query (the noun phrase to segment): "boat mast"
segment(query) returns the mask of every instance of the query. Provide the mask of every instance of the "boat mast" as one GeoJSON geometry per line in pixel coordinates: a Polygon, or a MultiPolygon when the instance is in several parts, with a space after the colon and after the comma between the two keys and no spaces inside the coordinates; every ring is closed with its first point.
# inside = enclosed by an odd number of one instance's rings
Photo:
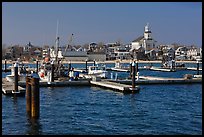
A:
{"type": "Polygon", "coordinates": [[[56,44],[55,49],[56,57],[55,55],[55,60],[56,62],[58,58],[59,44],[59,40],[58,31],[58,27],[59,21],[57,19],[57,24],[56,37],[56,44]]]}

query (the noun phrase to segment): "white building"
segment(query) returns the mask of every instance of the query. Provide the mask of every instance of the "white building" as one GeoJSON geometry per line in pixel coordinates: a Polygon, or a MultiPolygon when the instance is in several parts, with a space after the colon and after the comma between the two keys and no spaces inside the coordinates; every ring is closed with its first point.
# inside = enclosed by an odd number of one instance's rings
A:
{"type": "Polygon", "coordinates": [[[134,51],[135,49],[136,51],[142,48],[145,50],[145,54],[149,54],[151,59],[152,56],[156,56],[150,53],[153,52],[154,49],[156,49],[156,44],[157,40],[156,42],[152,37],[152,33],[150,29],[148,22],[147,24],[144,28],[144,32],[143,36],[138,37],[137,39],[133,40],[131,44],[132,45],[132,49],[131,47],[130,52],[134,51]]]}
{"type": "Polygon", "coordinates": [[[202,48],[198,48],[194,47],[187,50],[187,56],[188,58],[194,60],[203,58],[202,57],[202,48]]]}
{"type": "Polygon", "coordinates": [[[183,60],[187,59],[187,50],[189,50],[185,47],[178,47],[175,52],[175,56],[176,60],[183,60]]]}

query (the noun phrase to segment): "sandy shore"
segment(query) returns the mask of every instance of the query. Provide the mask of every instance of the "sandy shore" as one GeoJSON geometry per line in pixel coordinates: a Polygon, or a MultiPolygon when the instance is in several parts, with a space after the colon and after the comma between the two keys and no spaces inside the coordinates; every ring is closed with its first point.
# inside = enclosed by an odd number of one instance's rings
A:
{"type": "MultiPolygon", "coordinates": [[[[137,62],[142,63],[161,63],[161,62],[160,60],[150,61],[146,61],[140,60],[137,62]]],[[[114,63],[117,61],[115,60],[110,60],[112,61],[108,60],[110,61],[95,61],[98,63],[103,63],[107,64],[110,63],[114,63]]],[[[175,61],[178,63],[196,63],[196,61],[175,61]]],[[[78,63],[83,64],[87,62],[84,61],[72,61],[70,62],[74,64],[78,63]]],[[[37,62],[35,61],[31,61],[29,62],[23,61],[24,64],[34,64],[37,62]]],[[[8,64],[12,64],[16,62],[16,61],[7,60],[6,62],[8,64]]],[[[129,63],[133,60],[122,60],[121,63],[129,63]]],[[[69,61],[64,61],[63,59],[62,63],[69,63],[69,61]]],[[[4,64],[5,62],[5,60],[2,60],[2,64],[4,64]]],[[[88,63],[93,63],[93,61],[88,61],[88,63]]]]}

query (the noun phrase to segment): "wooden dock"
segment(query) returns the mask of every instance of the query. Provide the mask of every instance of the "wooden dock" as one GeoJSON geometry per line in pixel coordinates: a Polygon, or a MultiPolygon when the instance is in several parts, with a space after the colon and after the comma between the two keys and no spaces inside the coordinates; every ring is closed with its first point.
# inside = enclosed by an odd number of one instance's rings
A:
{"type": "Polygon", "coordinates": [[[14,95],[12,94],[21,95],[25,95],[25,93],[26,89],[20,86],[18,86],[18,92],[13,92],[15,91],[14,88],[14,83],[10,82],[9,82],[5,80],[3,81],[2,79],[2,93],[4,93],[6,95],[14,95]]]}
{"type": "MultiPolygon", "coordinates": [[[[139,80],[137,81],[136,79],[136,84],[139,85],[144,85],[159,84],[193,84],[202,83],[202,76],[197,76],[190,79],[184,78],[170,78],[160,77],[144,76],[140,76],[139,80]]],[[[113,79],[109,79],[108,81],[121,83],[124,84],[132,85],[130,84],[132,83],[131,79],[116,79],[118,80],[113,79]]]]}
{"type": "Polygon", "coordinates": [[[175,72],[176,70],[175,69],[163,68],[156,67],[152,67],[148,69],[150,70],[157,71],[170,72],[175,72]]]}
{"type": "Polygon", "coordinates": [[[90,81],[91,84],[97,86],[110,89],[118,91],[125,93],[129,92],[130,93],[138,92],[140,90],[139,86],[137,86],[134,88],[130,87],[132,86],[127,85],[114,82],[111,82],[106,80],[103,80],[99,81],[90,81]]]}
{"type": "MultiPolygon", "coordinates": [[[[197,68],[189,67],[185,68],[188,70],[197,71],[197,68]]],[[[199,68],[199,71],[202,71],[202,68],[199,68]]]]}
{"type": "Polygon", "coordinates": [[[109,69],[113,71],[124,72],[129,72],[131,71],[127,68],[111,68],[109,69]]]}

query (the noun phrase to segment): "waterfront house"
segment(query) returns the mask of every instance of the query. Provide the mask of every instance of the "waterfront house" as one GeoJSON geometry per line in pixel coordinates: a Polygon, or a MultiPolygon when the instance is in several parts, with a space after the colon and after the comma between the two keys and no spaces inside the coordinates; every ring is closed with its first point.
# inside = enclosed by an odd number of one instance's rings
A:
{"type": "Polygon", "coordinates": [[[191,60],[201,59],[202,57],[202,48],[192,47],[190,47],[187,51],[187,58],[191,60]]]}
{"type": "Polygon", "coordinates": [[[175,59],[178,60],[186,60],[187,58],[187,51],[188,51],[187,47],[183,46],[179,47],[175,50],[175,59]]]}

